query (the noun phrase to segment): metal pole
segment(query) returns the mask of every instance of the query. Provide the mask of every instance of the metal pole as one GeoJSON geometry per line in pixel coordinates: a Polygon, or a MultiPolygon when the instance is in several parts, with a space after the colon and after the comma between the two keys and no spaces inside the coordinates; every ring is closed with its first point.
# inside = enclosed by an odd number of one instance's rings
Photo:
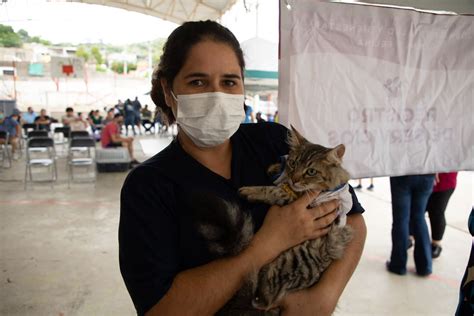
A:
{"type": "Polygon", "coordinates": [[[256,36],[257,38],[259,34],[258,25],[258,17],[259,13],[258,15],[259,11],[258,13],[259,9],[259,1],[257,0],[256,7],[256,36]]]}
{"type": "Polygon", "coordinates": [[[148,47],[148,76],[149,82],[151,82],[153,69],[152,60],[152,41],[150,41],[148,47]]]}
{"type": "Polygon", "coordinates": [[[13,65],[13,82],[14,90],[13,97],[16,102],[17,97],[16,82],[16,63],[13,59],[12,63],[13,65]]]}

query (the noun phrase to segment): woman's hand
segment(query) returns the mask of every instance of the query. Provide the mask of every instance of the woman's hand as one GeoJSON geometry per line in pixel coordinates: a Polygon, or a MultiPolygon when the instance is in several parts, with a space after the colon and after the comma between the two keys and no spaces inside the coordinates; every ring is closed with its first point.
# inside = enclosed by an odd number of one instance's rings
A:
{"type": "Polygon", "coordinates": [[[334,200],[323,203],[309,210],[308,205],[317,197],[318,193],[307,193],[295,201],[285,206],[272,206],[269,210],[265,218],[263,225],[254,237],[250,246],[259,248],[259,254],[264,260],[263,264],[268,263],[285,250],[310,239],[315,239],[328,233],[330,224],[336,219],[337,215],[336,210],[339,204],[338,200],[334,200]]]}

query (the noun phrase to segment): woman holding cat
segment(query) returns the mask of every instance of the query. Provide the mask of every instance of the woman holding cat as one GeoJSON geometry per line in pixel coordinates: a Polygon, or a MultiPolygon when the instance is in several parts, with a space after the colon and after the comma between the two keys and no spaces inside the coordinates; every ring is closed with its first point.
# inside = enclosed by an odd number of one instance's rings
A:
{"type": "MultiPolygon", "coordinates": [[[[179,128],[177,139],[162,151],[133,170],[126,179],[121,193],[121,212],[119,232],[120,265],[123,278],[139,315],[213,315],[232,298],[248,276],[270,262],[283,251],[304,241],[326,235],[329,225],[335,220],[338,201],[329,201],[311,209],[307,208],[318,193],[308,193],[289,205],[269,207],[262,203],[251,203],[240,198],[237,191],[240,187],[251,185],[272,185],[272,179],[266,173],[267,168],[288,152],[286,128],[277,124],[239,124],[243,119],[244,89],[243,85],[244,59],[238,42],[229,30],[214,22],[186,22],[174,31],[167,40],[161,60],[152,80],[152,100],[160,107],[171,122],[177,121],[179,128]],[[215,195],[222,199],[243,205],[249,212],[257,232],[247,247],[235,256],[217,259],[213,258],[196,232],[190,211],[195,203],[193,196],[200,192],[215,195]]],[[[354,236],[341,260],[333,262],[316,285],[306,290],[292,293],[279,302],[283,315],[328,315],[332,313],[341,294],[357,265],[361,255],[366,233],[361,207],[352,191],[353,207],[347,221],[354,229],[354,236]]]]}

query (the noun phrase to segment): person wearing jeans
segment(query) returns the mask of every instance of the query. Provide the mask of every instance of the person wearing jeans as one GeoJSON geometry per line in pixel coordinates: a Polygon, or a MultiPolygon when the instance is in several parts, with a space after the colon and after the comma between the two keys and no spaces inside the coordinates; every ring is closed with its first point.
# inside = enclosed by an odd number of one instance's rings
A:
{"type": "Polygon", "coordinates": [[[417,275],[426,276],[432,273],[432,264],[431,241],[425,217],[425,212],[428,199],[432,191],[434,180],[434,174],[429,175],[413,175],[394,177],[390,177],[390,182],[392,202],[392,214],[393,218],[392,229],[392,248],[390,260],[386,264],[388,271],[397,274],[402,275],[406,274],[407,254],[410,220],[412,221],[415,243],[414,256],[417,275]]]}

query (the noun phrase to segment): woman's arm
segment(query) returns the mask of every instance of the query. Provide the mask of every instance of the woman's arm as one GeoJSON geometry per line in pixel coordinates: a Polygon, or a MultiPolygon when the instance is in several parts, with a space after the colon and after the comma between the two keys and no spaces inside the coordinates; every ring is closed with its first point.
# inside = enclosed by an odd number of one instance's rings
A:
{"type": "Polygon", "coordinates": [[[264,224],[254,237],[249,247],[234,257],[217,260],[202,266],[181,272],[174,279],[170,289],[165,295],[146,315],[207,315],[214,314],[229,300],[242,285],[246,277],[272,260],[281,252],[308,239],[312,239],[322,236],[328,232],[327,226],[334,221],[337,215],[335,211],[338,201],[330,201],[312,209],[307,209],[307,205],[315,198],[315,194],[309,194],[288,205],[281,207],[275,206],[271,207],[265,218],[264,224]]]}
{"type": "Polygon", "coordinates": [[[348,245],[342,258],[333,262],[322,275],[318,283],[311,288],[292,293],[285,298],[282,303],[283,311],[283,315],[296,315],[300,316],[309,315],[330,315],[332,314],[341,295],[357,266],[361,257],[366,237],[366,229],[365,222],[361,214],[348,215],[347,221],[347,225],[350,225],[354,230],[354,237],[348,245]]]}
{"type": "Polygon", "coordinates": [[[234,257],[221,259],[213,261],[208,264],[179,273],[175,278],[170,289],[167,293],[146,315],[209,315],[213,314],[223,306],[237,291],[243,284],[246,278],[254,271],[260,268],[266,260],[263,256],[259,254],[257,247],[249,247],[240,254],[234,257]]]}

